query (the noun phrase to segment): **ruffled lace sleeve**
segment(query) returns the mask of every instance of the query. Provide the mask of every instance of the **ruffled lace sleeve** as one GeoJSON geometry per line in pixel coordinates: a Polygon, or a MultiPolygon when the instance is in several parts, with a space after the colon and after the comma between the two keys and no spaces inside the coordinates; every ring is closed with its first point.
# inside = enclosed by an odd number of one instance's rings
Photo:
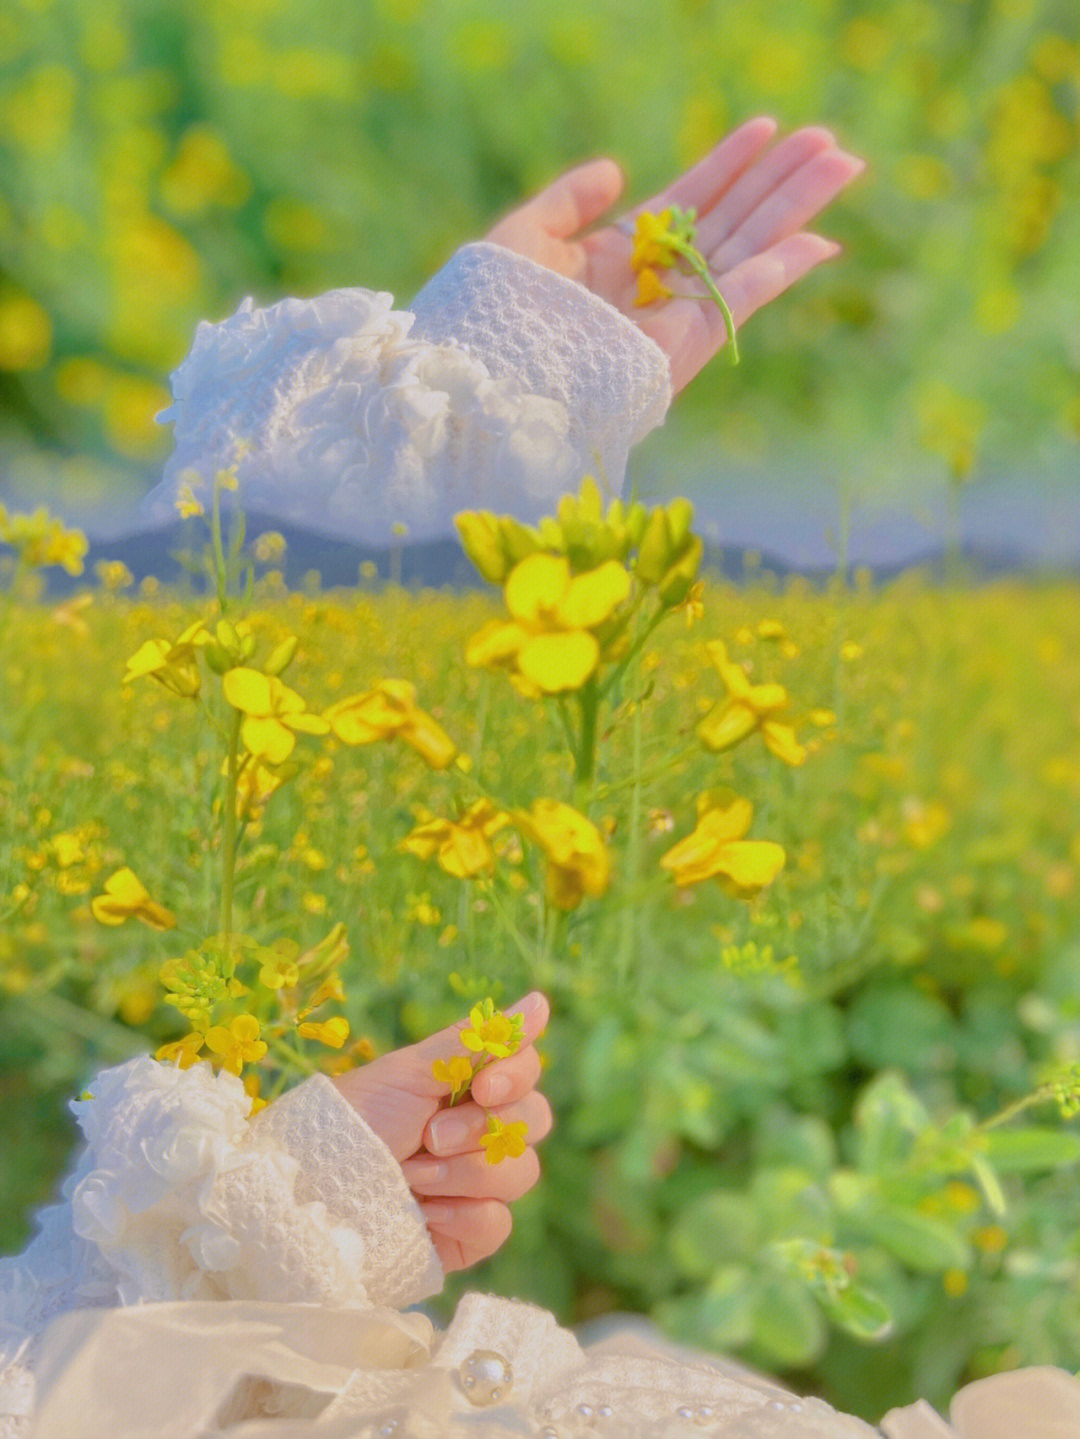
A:
{"type": "Polygon", "coordinates": [[[36,1337],[55,1316],[71,1310],[183,1299],[261,1300],[355,1308],[420,1301],[441,1289],[442,1271],[421,1214],[391,1153],[326,1079],[312,1078],[249,1121],[250,1101],[238,1079],[200,1064],[185,1072],[143,1056],[97,1076],[87,1097],[72,1104],[87,1144],[61,1191],[61,1202],[41,1212],[39,1232],[21,1256],[0,1261],[0,1419],[21,1409],[22,1367],[36,1337]]]}
{"type": "Polygon", "coordinates": [[[394,310],[392,295],[360,289],[336,290],[312,300],[289,299],[261,309],[247,298],[233,316],[217,324],[200,323],[190,355],[172,376],[173,405],[158,418],[174,422],[174,449],[161,482],[143,504],[142,517],[155,523],[171,521],[182,484],[206,485],[218,469],[235,464],[242,507],[374,546],[391,544],[403,525],[411,541],[451,534],[453,515],[464,508],[492,508],[534,521],[591,472],[614,494],[622,488],[629,448],[662,421],[672,394],[667,357],[632,322],[577,283],[491,243],[464,246],[417,296],[410,310],[394,310]]]}

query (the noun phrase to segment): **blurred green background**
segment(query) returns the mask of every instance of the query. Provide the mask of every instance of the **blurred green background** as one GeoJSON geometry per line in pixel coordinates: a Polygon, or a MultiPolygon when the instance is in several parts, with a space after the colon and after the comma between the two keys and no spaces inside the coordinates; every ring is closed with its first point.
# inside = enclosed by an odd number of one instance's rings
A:
{"type": "Polygon", "coordinates": [[[765,111],[787,127],[823,122],[870,163],[821,228],[845,242],[846,255],[747,325],[742,367],[709,366],[645,456],[659,474],[768,472],[793,492],[812,477],[858,497],[910,502],[961,481],[1066,496],[1080,432],[1080,218],[1077,149],[1080,30],[1075,0],[789,0],[781,5],[719,0],[551,0],[547,3],[398,0],[12,0],[0,13],[0,492],[15,503],[48,501],[75,520],[122,510],[151,483],[171,441],[152,415],[167,402],[166,375],[186,354],[197,321],[227,315],[247,292],[264,301],[356,284],[392,290],[403,303],[457,246],[572,162],[607,151],[626,167],[629,199],[642,199],[739,121],[765,111]]]}

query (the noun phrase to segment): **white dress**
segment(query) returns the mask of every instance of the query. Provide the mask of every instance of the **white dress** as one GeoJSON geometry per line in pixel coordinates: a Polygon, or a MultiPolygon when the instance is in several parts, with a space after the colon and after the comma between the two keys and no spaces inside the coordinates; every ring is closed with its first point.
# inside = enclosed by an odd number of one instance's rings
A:
{"type": "MultiPolygon", "coordinates": [[[[730,1363],[626,1331],[586,1350],[543,1309],[471,1293],[444,1334],[410,1306],[440,1291],[443,1275],[418,1207],[392,1154],[326,1078],[312,1077],[253,1117],[240,1081],[200,1063],[185,1072],[143,1057],[99,1075],[73,1107],[86,1142],[57,1202],[39,1215],[39,1232],[21,1256],[0,1261],[0,1439],[446,1439],[608,1435],[624,1439],[870,1439],[1080,1439],[1080,1383],[1058,1369],[1030,1370],[969,1385],[954,1401],[951,1428],[924,1404],[885,1416],[881,1431],[730,1363]]],[[[373,544],[388,542],[398,522],[417,538],[448,532],[453,511],[474,504],[535,519],[588,470],[617,492],[630,446],[661,421],[671,395],[666,357],[627,320],[577,285],[489,244],[466,246],[415,300],[411,313],[393,312],[391,297],[353,290],[257,310],[248,302],[224,324],[200,326],[192,353],[174,377],[176,452],[146,510],[169,519],[179,485],[235,461],[244,508],[304,520],[373,544]]]]}

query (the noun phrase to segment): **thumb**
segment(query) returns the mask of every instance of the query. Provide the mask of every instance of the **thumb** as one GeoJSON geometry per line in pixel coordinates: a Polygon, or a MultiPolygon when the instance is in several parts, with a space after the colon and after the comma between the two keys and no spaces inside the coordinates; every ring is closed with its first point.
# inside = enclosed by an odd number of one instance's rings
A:
{"type": "Polygon", "coordinates": [[[614,205],[624,187],[624,179],[621,169],[613,159],[601,157],[585,163],[567,172],[539,193],[523,208],[532,220],[553,237],[563,239],[573,236],[599,218],[614,205]]]}

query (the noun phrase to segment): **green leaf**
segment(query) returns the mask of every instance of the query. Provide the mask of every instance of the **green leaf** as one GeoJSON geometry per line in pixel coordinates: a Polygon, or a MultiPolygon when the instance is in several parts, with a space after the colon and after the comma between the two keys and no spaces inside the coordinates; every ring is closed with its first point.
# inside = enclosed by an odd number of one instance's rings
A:
{"type": "Polygon", "coordinates": [[[1018,1173],[1063,1167],[1080,1161],[1080,1135],[1074,1131],[1050,1128],[1028,1127],[1029,1128],[991,1130],[985,1134],[986,1146],[982,1154],[1001,1173],[1018,1173]]]}
{"type": "Polygon", "coordinates": [[[888,1337],[893,1330],[893,1320],[889,1308],[882,1299],[871,1291],[853,1284],[847,1288],[835,1294],[819,1294],[819,1300],[826,1314],[836,1325],[860,1340],[867,1341],[879,1341],[888,1337]]]}
{"type": "Polygon", "coordinates": [[[805,1367],[818,1358],[827,1343],[827,1330],[822,1311],[802,1282],[784,1276],[767,1279],[758,1291],[758,1302],[754,1317],[753,1336],[755,1346],[763,1352],[769,1362],[786,1367],[805,1367]]]}
{"type": "Polygon", "coordinates": [[[943,1220],[911,1208],[889,1205],[866,1210],[850,1217],[853,1223],[865,1235],[910,1268],[920,1272],[935,1273],[951,1268],[968,1269],[972,1261],[971,1249],[965,1237],[943,1220]]]}
{"type": "Polygon", "coordinates": [[[670,1252],[682,1271],[690,1277],[704,1277],[732,1259],[753,1257],[760,1243],[761,1228],[754,1204],[743,1194],[722,1190],[707,1195],[695,1202],[682,1214],[672,1230],[669,1241],[670,1252]]]}

